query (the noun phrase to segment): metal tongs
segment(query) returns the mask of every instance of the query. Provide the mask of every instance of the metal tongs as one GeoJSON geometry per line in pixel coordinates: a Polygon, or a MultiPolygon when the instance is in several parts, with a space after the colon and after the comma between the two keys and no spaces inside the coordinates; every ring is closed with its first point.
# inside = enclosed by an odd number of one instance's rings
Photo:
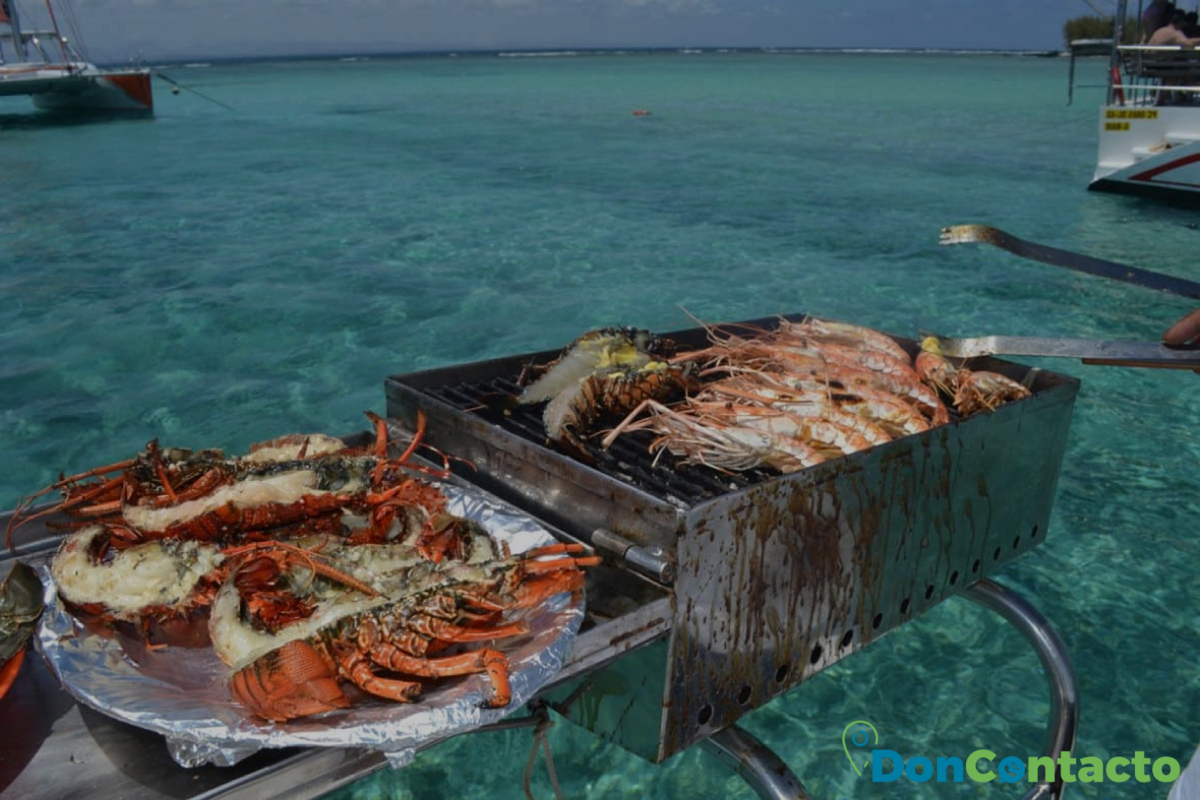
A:
{"type": "MultiPolygon", "coordinates": [[[[989,355],[1016,355],[1079,358],[1084,364],[1200,370],[1200,344],[1176,347],[1156,342],[1140,342],[1061,338],[999,336],[985,336],[972,338],[935,337],[943,355],[969,357],[989,355]]],[[[940,243],[944,245],[979,242],[994,245],[1022,257],[1193,299],[1200,299],[1200,284],[1183,279],[1025,241],[998,229],[980,225],[959,225],[941,229],[940,243]]]]}
{"type": "Polygon", "coordinates": [[[1181,348],[1168,347],[1160,342],[1113,341],[1065,338],[998,336],[984,336],[972,338],[953,338],[935,337],[942,355],[961,357],[972,357],[990,355],[1010,355],[1078,358],[1085,364],[1136,367],[1187,369],[1200,369],[1200,345],[1181,348]]]}

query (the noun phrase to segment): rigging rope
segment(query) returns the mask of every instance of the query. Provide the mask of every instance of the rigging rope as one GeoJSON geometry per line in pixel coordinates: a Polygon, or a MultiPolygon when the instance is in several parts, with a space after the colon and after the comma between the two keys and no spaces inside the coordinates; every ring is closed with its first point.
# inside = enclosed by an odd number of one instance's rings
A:
{"type": "Polygon", "coordinates": [[[530,704],[531,716],[538,720],[533,737],[533,744],[527,761],[523,778],[523,787],[527,800],[534,800],[531,788],[532,773],[540,746],[544,753],[548,775],[557,800],[563,800],[563,794],[557,776],[547,734],[554,724],[550,717],[545,704],[536,701],[530,704]]]}
{"type": "Polygon", "coordinates": [[[72,3],[64,3],[60,9],[63,14],[65,21],[65,27],[69,34],[70,43],[70,47],[86,61],[91,61],[83,42],[74,9],[72,3]]]}
{"type": "Polygon", "coordinates": [[[195,94],[203,99],[222,107],[230,111],[235,111],[235,109],[190,87],[181,84],[162,72],[157,70],[153,73],[158,77],[168,82],[174,87],[178,89],[184,89],[195,94]]]}

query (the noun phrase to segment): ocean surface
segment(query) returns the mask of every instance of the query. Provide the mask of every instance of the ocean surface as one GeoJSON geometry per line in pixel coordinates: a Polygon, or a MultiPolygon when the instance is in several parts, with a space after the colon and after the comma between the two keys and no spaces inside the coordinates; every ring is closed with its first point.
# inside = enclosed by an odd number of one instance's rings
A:
{"type": "MultiPolygon", "coordinates": [[[[1093,172],[1102,62],[1080,64],[1074,104],[1067,104],[1067,60],[1020,54],[667,52],[663,53],[384,57],[160,66],[183,90],[158,80],[156,118],[86,124],[31,116],[20,98],[0,107],[0,507],[10,507],[57,476],[130,457],[154,437],[166,445],[234,451],[289,431],[346,433],[366,427],[363,410],[383,410],[386,375],[561,346],[592,326],[634,325],[661,330],[802,311],[911,336],[1004,334],[1152,340],[1193,306],[1188,301],[1023,260],[992,247],[938,245],[942,226],[981,222],[1042,243],[1200,281],[1197,213],[1084,190],[1093,172]]],[[[1199,739],[1200,375],[1018,359],[1082,379],[1048,538],[999,576],[1050,617],[1071,651],[1082,696],[1078,757],[1169,756],[1186,763],[1199,739]]],[[[1022,758],[1041,752],[1049,692],[1034,651],[997,615],[956,597],[744,718],[742,724],[780,755],[817,798],[1017,797],[1028,785],[875,783],[853,772],[842,751],[841,732],[851,720],[870,719],[885,746],[908,755],[964,757],[979,747],[1022,758]]],[[[754,797],[745,784],[697,747],[655,766],[560,720],[548,736],[565,797],[754,797]]],[[[532,735],[528,729],[459,737],[338,792],[337,798],[518,798],[532,735]]],[[[1164,784],[1073,783],[1070,798],[1165,798],[1164,784]]],[[[535,797],[553,796],[544,762],[532,778],[535,797]]]]}

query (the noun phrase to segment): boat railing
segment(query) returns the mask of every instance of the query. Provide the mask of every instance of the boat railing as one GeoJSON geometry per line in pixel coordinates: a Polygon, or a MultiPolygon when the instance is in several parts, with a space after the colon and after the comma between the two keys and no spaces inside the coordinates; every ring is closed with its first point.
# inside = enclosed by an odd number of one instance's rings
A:
{"type": "Polygon", "coordinates": [[[1068,105],[1073,102],[1075,83],[1076,62],[1079,57],[1104,56],[1112,58],[1113,39],[1082,39],[1080,40],[1072,40],[1069,44],[1069,54],[1070,52],[1068,87],[1068,105]]]}
{"type": "Polygon", "coordinates": [[[1135,106],[1160,105],[1200,102],[1200,51],[1190,47],[1175,46],[1125,45],[1117,48],[1119,72],[1115,68],[1110,78],[1109,104],[1121,104],[1135,106]]]}

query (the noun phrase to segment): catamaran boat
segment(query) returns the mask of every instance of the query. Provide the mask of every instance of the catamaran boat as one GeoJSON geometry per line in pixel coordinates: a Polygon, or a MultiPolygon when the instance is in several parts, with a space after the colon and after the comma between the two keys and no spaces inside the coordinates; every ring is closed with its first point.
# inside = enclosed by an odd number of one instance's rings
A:
{"type": "Polygon", "coordinates": [[[1118,0],[1112,40],[1086,40],[1071,42],[1071,80],[1073,81],[1075,56],[1108,53],[1107,96],[1100,113],[1097,167],[1089,189],[1155,198],[1178,203],[1200,204],[1200,50],[1178,45],[1158,46],[1121,43],[1127,39],[1138,42],[1147,40],[1151,32],[1141,30],[1142,2],[1138,1],[1135,21],[1127,19],[1128,0],[1118,0]],[[1134,28],[1133,35],[1125,35],[1131,21],[1134,28]]]}
{"type": "Polygon", "coordinates": [[[0,0],[0,97],[22,95],[31,96],[35,108],[56,111],[99,111],[150,114],[154,111],[150,72],[149,68],[105,69],[90,63],[69,39],[61,33],[55,11],[50,0],[45,0],[47,27],[21,26],[22,17],[15,0],[0,0]]]}

